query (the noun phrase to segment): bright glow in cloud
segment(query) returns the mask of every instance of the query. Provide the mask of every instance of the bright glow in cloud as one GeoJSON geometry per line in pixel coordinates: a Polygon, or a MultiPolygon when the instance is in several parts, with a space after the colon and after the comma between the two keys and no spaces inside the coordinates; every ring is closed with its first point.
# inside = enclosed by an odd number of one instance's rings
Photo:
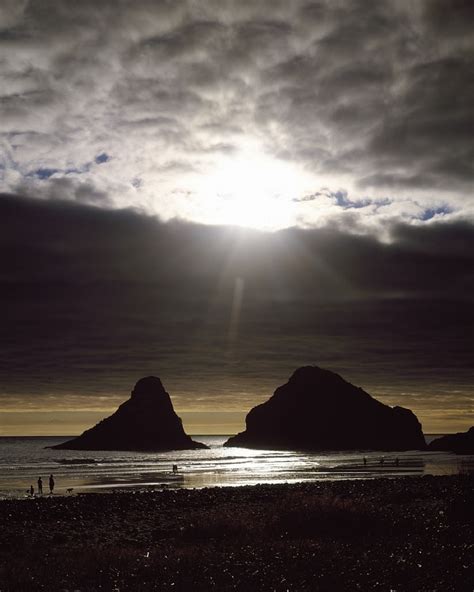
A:
{"type": "Polygon", "coordinates": [[[196,196],[203,209],[202,219],[209,223],[230,224],[270,230],[291,226],[295,223],[296,205],[294,199],[307,193],[315,181],[295,165],[265,155],[255,146],[245,150],[236,157],[221,157],[210,173],[195,179],[196,196]]]}

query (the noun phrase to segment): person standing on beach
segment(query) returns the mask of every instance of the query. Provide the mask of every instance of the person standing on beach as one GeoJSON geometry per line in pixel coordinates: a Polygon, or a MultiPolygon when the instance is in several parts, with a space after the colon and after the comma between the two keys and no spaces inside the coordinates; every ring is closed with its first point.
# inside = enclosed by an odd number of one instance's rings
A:
{"type": "Polygon", "coordinates": [[[41,495],[43,494],[43,490],[42,479],[43,478],[39,477],[37,483],[38,487],[38,491],[39,495],[41,495]]]}
{"type": "Polygon", "coordinates": [[[55,483],[52,473],[49,478],[49,484],[50,494],[53,494],[55,483]]]}
{"type": "Polygon", "coordinates": [[[31,483],[30,490],[30,494],[33,498],[34,494],[34,488],[32,484],[31,483]]]}

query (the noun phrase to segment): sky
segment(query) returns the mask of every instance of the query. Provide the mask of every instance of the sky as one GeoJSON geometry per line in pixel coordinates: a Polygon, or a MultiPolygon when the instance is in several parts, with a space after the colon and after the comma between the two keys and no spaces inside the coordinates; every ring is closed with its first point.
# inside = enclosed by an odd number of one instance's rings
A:
{"type": "Polygon", "coordinates": [[[127,397],[141,376],[159,375],[189,433],[234,433],[242,428],[246,411],[269,397],[301,365],[314,364],[336,371],[387,404],[410,407],[418,416],[426,433],[464,430],[473,423],[474,154],[473,129],[474,4],[469,1],[333,1],[119,0],[2,0],[0,13],[0,296],[2,320],[0,370],[0,434],[77,434],[109,413],[127,397]]]}

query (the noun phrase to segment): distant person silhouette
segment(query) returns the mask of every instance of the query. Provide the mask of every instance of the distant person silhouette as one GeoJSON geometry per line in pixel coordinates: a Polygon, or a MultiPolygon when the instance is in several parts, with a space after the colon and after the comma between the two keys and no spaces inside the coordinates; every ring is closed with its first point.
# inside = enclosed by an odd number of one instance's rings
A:
{"type": "Polygon", "coordinates": [[[383,455],[380,459],[380,465],[382,465],[383,467],[385,460],[384,456],[383,455]]]}
{"type": "Polygon", "coordinates": [[[398,456],[395,460],[395,466],[397,466],[398,468],[399,464],[399,459],[398,456]]]}
{"type": "Polygon", "coordinates": [[[55,483],[52,473],[49,478],[49,484],[50,494],[53,494],[55,485],[55,483]]]}
{"type": "Polygon", "coordinates": [[[30,495],[33,496],[34,496],[34,488],[32,484],[30,487],[30,495]]]}
{"type": "Polygon", "coordinates": [[[43,478],[39,477],[37,482],[38,488],[38,492],[41,496],[43,493],[43,484],[42,479],[43,478]]]}
{"type": "Polygon", "coordinates": [[[173,473],[177,473],[178,472],[178,468],[177,464],[173,464],[172,467],[172,469],[173,473]]]}
{"type": "Polygon", "coordinates": [[[365,467],[367,464],[367,458],[365,457],[363,457],[363,463],[365,467]]]}

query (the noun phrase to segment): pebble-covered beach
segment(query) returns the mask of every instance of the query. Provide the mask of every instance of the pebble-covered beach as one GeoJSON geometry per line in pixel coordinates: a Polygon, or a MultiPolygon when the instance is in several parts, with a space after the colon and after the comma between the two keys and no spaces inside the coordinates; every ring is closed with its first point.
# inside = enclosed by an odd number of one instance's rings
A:
{"type": "Polygon", "coordinates": [[[473,475],[444,477],[411,477],[403,478],[191,490],[148,490],[102,494],[87,494],[0,501],[0,591],[71,590],[184,590],[238,590],[315,591],[319,590],[470,591],[474,590],[473,475]]]}

